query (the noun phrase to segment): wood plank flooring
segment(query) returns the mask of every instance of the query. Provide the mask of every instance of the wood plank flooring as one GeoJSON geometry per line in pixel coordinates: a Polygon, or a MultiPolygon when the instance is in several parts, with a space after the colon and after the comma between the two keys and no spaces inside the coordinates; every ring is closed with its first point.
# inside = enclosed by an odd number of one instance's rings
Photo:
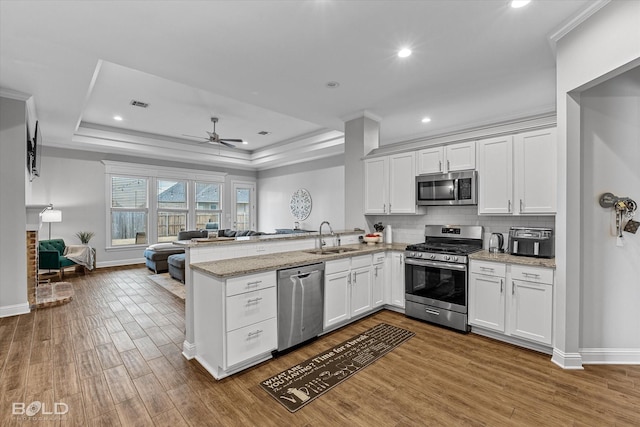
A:
{"type": "Polygon", "coordinates": [[[302,348],[221,381],[216,381],[195,361],[186,361],[180,353],[184,335],[184,302],[146,278],[150,272],[143,267],[99,269],[87,275],[66,278],[74,284],[75,297],[71,303],[58,307],[35,310],[31,314],[0,319],[0,425],[87,426],[341,426],[510,425],[579,426],[640,425],[640,366],[586,366],[584,371],[564,371],[550,362],[549,356],[511,346],[472,334],[464,335],[410,319],[390,311],[380,312],[319,339],[302,348]],[[292,415],[259,387],[259,382],[295,364],[382,322],[412,330],[417,334],[404,344],[292,415]],[[49,413],[56,402],[66,403],[70,412],[61,416],[37,414],[36,422],[12,415],[13,402],[41,401],[49,413]]]}

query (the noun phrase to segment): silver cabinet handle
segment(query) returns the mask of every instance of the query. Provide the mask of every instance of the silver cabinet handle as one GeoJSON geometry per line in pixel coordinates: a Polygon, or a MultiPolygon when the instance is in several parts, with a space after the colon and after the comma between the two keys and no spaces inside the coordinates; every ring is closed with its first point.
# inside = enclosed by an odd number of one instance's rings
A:
{"type": "Polygon", "coordinates": [[[512,281],[512,295],[516,294],[515,293],[515,283],[516,282],[512,281]]]}
{"type": "Polygon", "coordinates": [[[439,161],[439,171],[442,172],[442,161],[439,161]]]}
{"type": "Polygon", "coordinates": [[[532,277],[539,278],[540,276],[540,274],[532,273],[522,272],[523,275],[527,277],[532,277]]]}
{"type": "Polygon", "coordinates": [[[353,272],[353,284],[356,285],[357,283],[357,273],[355,272],[353,272]]]}
{"type": "Polygon", "coordinates": [[[387,203],[383,204],[383,212],[386,213],[386,204],[387,203]]]}
{"type": "Polygon", "coordinates": [[[348,285],[351,285],[352,281],[352,277],[350,272],[348,275],[347,282],[348,285]]]}
{"type": "Polygon", "coordinates": [[[437,311],[432,309],[425,309],[425,312],[429,314],[435,315],[439,315],[441,313],[437,311]]]}
{"type": "Polygon", "coordinates": [[[520,199],[520,212],[524,211],[523,210],[523,201],[524,200],[520,199]]]}
{"type": "Polygon", "coordinates": [[[253,332],[249,332],[247,335],[248,338],[251,338],[259,335],[264,331],[259,329],[253,332]]]}
{"type": "Polygon", "coordinates": [[[508,200],[508,212],[511,212],[511,200],[508,200]]]}
{"type": "Polygon", "coordinates": [[[248,282],[247,281],[246,287],[258,286],[258,285],[263,282],[260,280],[256,280],[258,281],[248,282]]]}
{"type": "Polygon", "coordinates": [[[247,301],[247,305],[251,305],[252,304],[257,303],[263,299],[262,297],[258,297],[256,298],[248,299],[247,301]]]}
{"type": "Polygon", "coordinates": [[[496,269],[487,267],[481,266],[480,267],[481,270],[492,271],[496,271],[494,270],[496,269]]]}
{"type": "Polygon", "coordinates": [[[500,279],[500,291],[502,294],[503,290],[503,279],[500,279]]]}
{"type": "Polygon", "coordinates": [[[450,170],[450,162],[451,161],[447,160],[447,168],[449,172],[450,170]]]}

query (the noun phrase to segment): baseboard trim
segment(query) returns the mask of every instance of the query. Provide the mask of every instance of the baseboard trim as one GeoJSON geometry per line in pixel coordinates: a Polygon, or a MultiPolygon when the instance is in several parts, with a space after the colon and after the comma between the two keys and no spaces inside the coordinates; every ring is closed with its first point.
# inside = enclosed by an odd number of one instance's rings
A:
{"type": "Polygon", "coordinates": [[[183,350],[182,354],[187,360],[191,360],[195,358],[196,356],[196,345],[195,343],[191,343],[185,340],[183,343],[183,350]]]}
{"type": "Polygon", "coordinates": [[[579,350],[583,360],[583,364],[627,364],[640,365],[640,349],[608,348],[585,348],[579,350]]]}
{"type": "Polygon", "coordinates": [[[496,332],[476,326],[471,326],[471,333],[498,340],[520,347],[550,355],[552,355],[552,351],[551,347],[542,344],[531,342],[526,340],[496,332]]]}
{"type": "Polygon", "coordinates": [[[18,315],[30,313],[30,308],[29,303],[23,303],[21,304],[17,304],[4,306],[0,306],[0,318],[5,317],[16,316],[18,315]]]}
{"type": "Polygon", "coordinates": [[[553,350],[552,362],[557,365],[564,369],[571,370],[580,370],[584,369],[582,365],[582,357],[580,353],[565,353],[555,347],[553,350]]]}
{"type": "Polygon", "coordinates": [[[145,257],[140,258],[123,260],[96,262],[96,268],[114,267],[141,264],[145,264],[145,257]]]}

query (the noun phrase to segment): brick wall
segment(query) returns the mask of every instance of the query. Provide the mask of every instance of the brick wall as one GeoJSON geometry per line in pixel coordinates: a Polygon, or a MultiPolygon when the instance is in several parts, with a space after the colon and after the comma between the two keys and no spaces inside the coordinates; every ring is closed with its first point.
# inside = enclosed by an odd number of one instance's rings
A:
{"type": "Polygon", "coordinates": [[[36,304],[35,292],[35,288],[37,284],[38,276],[38,231],[26,231],[26,240],[27,262],[27,283],[28,301],[30,305],[36,304]]]}

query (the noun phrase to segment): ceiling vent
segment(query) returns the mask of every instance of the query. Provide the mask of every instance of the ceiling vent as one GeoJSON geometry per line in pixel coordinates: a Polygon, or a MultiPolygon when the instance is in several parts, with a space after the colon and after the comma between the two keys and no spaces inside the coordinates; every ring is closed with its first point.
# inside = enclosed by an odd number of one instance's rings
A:
{"type": "Polygon", "coordinates": [[[265,131],[261,131],[257,133],[260,135],[261,135],[265,136],[271,134],[271,132],[265,131]]]}
{"type": "Polygon", "coordinates": [[[140,101],[136,100],[132,100],[130,103],[130,105],[143,108],[147,108],[149,105],[150,104],[140,101]]]}

